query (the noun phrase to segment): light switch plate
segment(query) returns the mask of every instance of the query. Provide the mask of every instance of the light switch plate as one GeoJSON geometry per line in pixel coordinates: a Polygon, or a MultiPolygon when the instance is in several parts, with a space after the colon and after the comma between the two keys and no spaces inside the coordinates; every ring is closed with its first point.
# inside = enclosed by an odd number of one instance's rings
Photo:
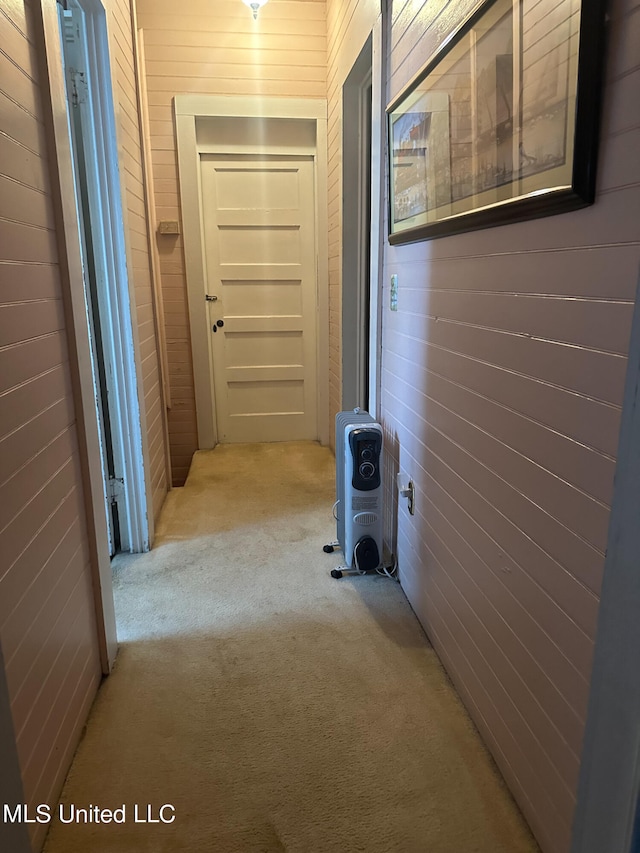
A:
{"type": "Polygon", "coordinates": [[[391,276],[390,301],[390,310],[394,311],[398,311],[398,277],[396,273],[391,276]]]}

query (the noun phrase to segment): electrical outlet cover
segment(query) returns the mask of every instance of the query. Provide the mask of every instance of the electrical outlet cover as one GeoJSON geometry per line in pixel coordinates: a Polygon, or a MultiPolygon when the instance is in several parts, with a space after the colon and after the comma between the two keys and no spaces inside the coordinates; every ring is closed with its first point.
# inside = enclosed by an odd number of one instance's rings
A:
{"type": "Polygon", "coordinates": [[[178,235],[180,232],[179,222],[176,220],[163,220],[158,223],[158,233],[165,235],[178,235]]]}

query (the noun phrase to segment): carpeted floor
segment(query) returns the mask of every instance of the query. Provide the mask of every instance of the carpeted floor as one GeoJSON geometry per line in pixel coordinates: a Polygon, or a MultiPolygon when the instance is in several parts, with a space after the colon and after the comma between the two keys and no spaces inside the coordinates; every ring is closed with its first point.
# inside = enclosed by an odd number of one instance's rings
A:
{"type": "Polygon", "coordinates": [[[120,650],[115,670],[100,691],[62,796],[66,818],[71,806],[125,807],[125,824],[52,824],[45,853],[174,853],[276,853],[529,853],[538,850],[397,583],[379,576],[332,579],[329,573],[340,557],[323,553],[322,544],[333,539],[333,458],[327,449],[303,443],[227,446],[196,454],[186,487],[170,492],[158,526],[156,548],[147,555],[117,558],[115,584],[120,650]],[[134,804],[140,818],[168,803],[176,809],[173,824],[134,823],[134,804]]]}

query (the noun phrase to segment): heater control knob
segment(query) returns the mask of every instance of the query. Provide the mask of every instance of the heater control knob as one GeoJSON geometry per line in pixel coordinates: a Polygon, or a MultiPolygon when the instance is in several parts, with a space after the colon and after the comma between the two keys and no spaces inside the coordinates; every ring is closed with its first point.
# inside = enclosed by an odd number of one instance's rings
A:
{"type": "Polygon", "coordinates": [[[364,462],[359,466],[359,471],[361,475],[364,479],[370,479],[374,475],[375,471],[375,467],[373,463],[369,462],[364,462]]]}

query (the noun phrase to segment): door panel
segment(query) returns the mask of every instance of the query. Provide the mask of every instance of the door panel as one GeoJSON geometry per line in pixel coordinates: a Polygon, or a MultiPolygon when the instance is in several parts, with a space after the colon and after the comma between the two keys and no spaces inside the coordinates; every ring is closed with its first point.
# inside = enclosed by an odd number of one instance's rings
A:
{"type": "Polygon", "coordinates": [[[242,314],[245,305],[250,304],[255,315],[260,316],[269,316],[273,314],[286,315],[301,315],[302,307],[301,280],[295,280],[271,281],[267,280],[257,283],[250,281],[236,280],[233,287],[225,287],[226,310],[229,316],[238,316],[242,314]]]}
{"type": "Polygon", "coordinates": [[[226,333],[226,355],[229,365],[227,369],[230,373],[254,366],[258,369],[262,369],[272,365],[284,364],[288,366],[282,369],[292,370],[294,365],[301,365],[304,358],[302,333],[298,331],[246,331],[234,331],[233,321],[229,321],[229,326],[226,333]]]}
{"type": "Polygon", "coordinates": [[[203,212],[208,293],[218,299],[208,303],[215,414],[220,442],[275,441],[317,438],[316,397],[316,280],[313,159],[301,157],[203,155],[201,161],[203,212]]]}
{"type": "Polygon", "coordinates": [[[298,164],[290,167],[286,164],[278,164],[273,159],[263,162],[263,166],[257,169],[249,162],[223,165],[218,159],[216,189],[219,208],[228,214],[234,211],[263,210],[270,212],[276,210],[292,211],[298,209],[300,204],[298,173],[298,164]]]}

